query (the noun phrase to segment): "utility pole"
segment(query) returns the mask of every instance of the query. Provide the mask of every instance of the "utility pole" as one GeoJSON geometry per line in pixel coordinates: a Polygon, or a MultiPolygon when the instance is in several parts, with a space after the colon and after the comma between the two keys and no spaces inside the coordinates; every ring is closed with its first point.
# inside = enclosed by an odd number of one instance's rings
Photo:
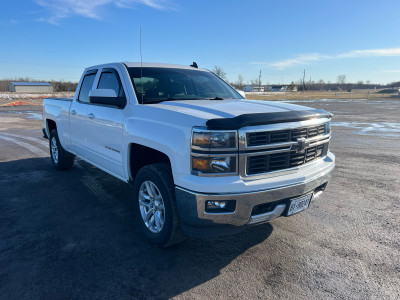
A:
{"type": "Polygon", "coordinates": [[[305,80],[304,82],[305,78],[305,70],[304,68],[303,79],[303,92],[305,92],[305,80]]]}
{"type": "Polygon", "coordinates": [[[260,68],[259,77],[259,92],[261,89],[261,79],[262,73],[261,75],[261,70],[260,68]]]}

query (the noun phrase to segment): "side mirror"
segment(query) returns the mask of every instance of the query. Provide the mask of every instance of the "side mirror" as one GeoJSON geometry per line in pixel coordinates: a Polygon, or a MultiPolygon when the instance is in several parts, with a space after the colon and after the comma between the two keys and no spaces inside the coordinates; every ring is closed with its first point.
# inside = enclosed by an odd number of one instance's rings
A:
{"type": "Polygon", "coordinates": [[[119,107],[123,107],[125,105],[126,101],[126,97],[118,97],[116,93],[113,89],[95,89],[90,91],[89,96],[89,102],[95,104],[111,105],[119,107]]]}
{"type": "Polygon", "coordinates": [[[246,98],[245,92],[241,90],[235,90],[244,98],[246,98]]]}

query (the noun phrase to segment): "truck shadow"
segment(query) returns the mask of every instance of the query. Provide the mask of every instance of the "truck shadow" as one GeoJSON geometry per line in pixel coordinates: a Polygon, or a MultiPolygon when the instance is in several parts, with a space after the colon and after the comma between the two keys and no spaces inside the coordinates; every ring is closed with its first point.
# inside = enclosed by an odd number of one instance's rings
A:
{"type": "Polygon", "coordinates": [[[0,163],[0,209],[2,213],[0,239],[0,265],[5,266],[0,271],[0,286],[4,286],[5,298],[28,295],[33,298],[125,298],[144,299],[151,298],[164,299],[173,297],[200,285],[219,276],[222,269],[244,253],[268,238],[273,229],[269,223],[249,228],[236,235],[210,240],[187,240],[180,244],[167,249],[159,249],[148,244],[141,234],[132,212],[131,190],[130,186],[81,161],[69,172],[59,172],[54,170],[48,158],[32,158],[0,163]]]}

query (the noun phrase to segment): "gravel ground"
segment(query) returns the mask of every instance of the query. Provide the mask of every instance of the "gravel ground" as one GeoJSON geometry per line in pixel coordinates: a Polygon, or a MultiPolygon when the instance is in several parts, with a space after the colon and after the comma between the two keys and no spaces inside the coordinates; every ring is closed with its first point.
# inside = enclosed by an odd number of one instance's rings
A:
{"type": "Polygon", "coordinates": [[[229,237],[212,240],[188,240],[177,246],[163,250],[150,246],[141,234],[133,217],[130,186],[81,161],[69,172],[56,172],[48,159],[47,140],[42,139],[40,113],[37,107],[0,109],[0,299],[228,299],[400,299],[400,293],[400,175],[400,101],[339,101],[335,100],[307,101],[304,105],[325,109],[334,113],[331,149],[337,156],[337,166],[332,180],[323,196],[306,211],[289,218],[280,218],[229,237]]]}

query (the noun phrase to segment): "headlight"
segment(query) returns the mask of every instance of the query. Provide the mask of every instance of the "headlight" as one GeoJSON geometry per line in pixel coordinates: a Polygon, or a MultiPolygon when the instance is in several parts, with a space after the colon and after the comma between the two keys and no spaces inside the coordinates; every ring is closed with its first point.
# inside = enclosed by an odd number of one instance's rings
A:
{"type": "Polygon", "coordinates": [[[326,126],[325,133],[327,134],[331,133],[331,124],[330,120],[327,124],[326,122],[326,126]]]}
{"type": "Polygon", "coordinates": [[[194,128],[193,130],[192,145],[196,147],[207,149],[217,149],[236,148],[237,146],[236,135],[236,131],[230,131],[226,132],[222,131],[210,131],[199,129],[194,128]]]}
{"type": "Polygon", "coordinates": [[[199,156],[192,156],[192,171],[196,172],[200,172],[205,174],[228,173],[236,173],[236,156],[213,157],[209,156],[205,157],[199,156]]]}
{"type": "Polygon", "coordinates": [[[191,160],[192,174],[202,176],[225,176],[237,174],[238,145],[237,136],[237,131],[212,131],[199,127],[194,127],[192,134],[192,149],[191,160]]]}

